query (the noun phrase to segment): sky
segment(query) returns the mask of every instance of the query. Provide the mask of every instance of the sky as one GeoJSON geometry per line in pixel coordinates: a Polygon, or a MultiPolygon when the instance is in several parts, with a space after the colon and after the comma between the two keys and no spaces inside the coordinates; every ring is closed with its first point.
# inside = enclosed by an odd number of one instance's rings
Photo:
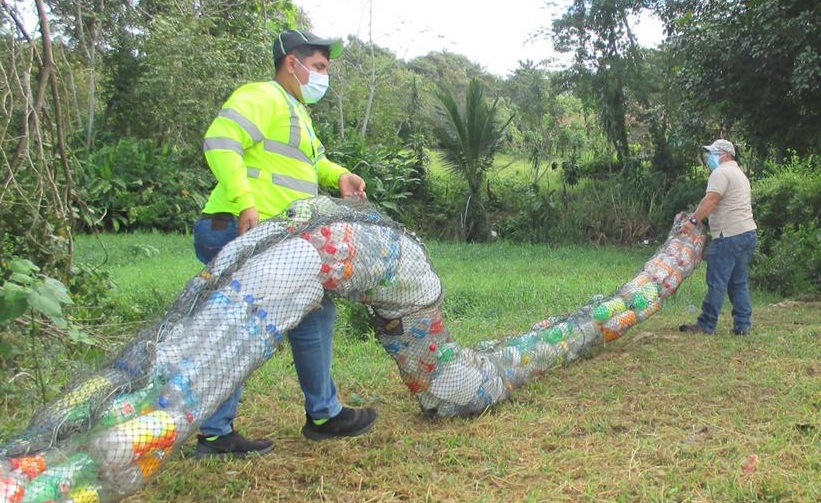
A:
{"type": "MultiPolygon", "coordinates": [[[[562,66],[561,56],[553,52],[550,41],[544,38],[532,38],[541,29],[550,29],[553,20],[566,10],[567,0],[509,0],[495,1],[473,0],[294,0],[295,4],[303,9],[313,24],[313,31],[317,36],[347,39],[348,34],[368,42],[372,6],[372,34],[374,43],[391,51],[399,58],[406,61],[433,51],[446,51],[463,55],[492,73],[506,78],[518,65],[518,61],[530,59],[536,63],[546,59],[557,60],[555,65],[562,66]]],[[[636,28],[637,36],[641,45],[652,46],[658,44],[662,38],[662,25],[651,18],[641,19],[636,28]]]]}

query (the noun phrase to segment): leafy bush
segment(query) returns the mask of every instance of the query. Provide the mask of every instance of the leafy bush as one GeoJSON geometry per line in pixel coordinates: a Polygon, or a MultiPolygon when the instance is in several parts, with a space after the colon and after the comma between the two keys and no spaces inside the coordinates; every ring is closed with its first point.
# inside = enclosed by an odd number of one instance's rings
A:
{"type": "Polygon", "coordinates": [[[754,216],[759,227],[760,245],[751,273],[753,282],[762,287],[787,295],[816,294],[821,292],[821,249],[819,240],[821,225],[821,158],[813,155],[803,160],[793,155],[784,166],[770,165],[765,171],[766,177],[753,182],[753,204],[754,216]]]}
{"type": "MultiPolygon", "coordinates": [[[[784,297],[805,296],[812,297],[821,291],[821,226],[816,222],[811,222],[805,225],[801,224],[794,228],[787,228],[780,234],[779,239],[771,241],[769,253],[757,255],[751,271],[751,283],[763,289],[778,293],[784,297]]],[[[765,228],[760,234],[768,237],[769,231],[765,228]]]]}
{"type": "Polygon", "coordinates": [[[414,219],[403,222],[425,239],[453,241],[458,240],[460,231],[460,216],[464,209],[464,202],[466,198],[467,188],[466,182],[452,177],[431,177],[427,186],[429,197],[425,198],[414,198],[410,203],[409,207],[414,219]]]}
{"type": "Polygon", "coordinates": [[[414,196],[422,192],[426,171],[422,162],[413,150],[393,149],[379,145],[370,146],[360,137],[354,137],[339,145],[336,150],[327,154],[335,161],[361,176],[365,180],[369,199],[393,218],[400,222],[407,223],[406,203],[414,196]]]}
{"type": "Polygon", "coordinates": [[[116,316],[113,311],[113,302],[109,295],[116,287],[108,272],[88,264],[80,263],[75,263],[72,269],[69,285],[69,291],[74,302],[73,315],[75,319],[84,324],[95,323],[101,323],[116,316]]]}
{"type": "Polygon", "coordinates": [[[16,257],[3,264],[0,289],[0,378],[0,388],[6,392],[11,400],[31,401],[31,395],[20,391],[20,386],[5,386],[15,374],[32,376],[34,386],[42,401],[46,400],[52,390],[50,385],[53,374],[67,372],[66,361],[74,362],[73,358],[67,358],[65,354],[95,345],[98,341],[67,316],[69,307],[74,303],[65,285],[59,281],[42,273],[39,267],[28,260],[16,257]],[[53,364],[61,361],[61,365],[53,364]]]}
{"type": "Polygon", "coordinates": [[[128,231],[137,229],[167,231],[187,231],[196,219],[214,182],[213,178],[202,163],[189,166],[191,156],[166,144],[157,146],[148,141],[129,138],[125,138],[105,146],[88,156],[76,178],[81,196],[90,212],[84,219],[86,229],[101,227],[105,230],[128,231]]]}
{"type": "Polygon", "coordinates": [[[71,258],[71,238],[67,222],[52,209],[42,205],[40,211],[33,211],[32,203],[16,192],[25,188],[19,187],[14,190],[9,190],[4,194],[0,214],[0,263],[7,264],[15,257],[26,257],[40,266],[45,274],[63,279],[66,275],[66,270],[71,258]]]}
{"type": "Polygon", "coordinates": [[[507,180],[497,183],[496,187],[497,197],[494,206],[494,211],[492,215],[492,228],[496,230],[501,238],[515,242],[543,243],[555,241],[556,229],[560,223],[561,197],[555,190],[536,190],[532,184],[522,184],[507,180]]]}
{"type": "Polygon", "coordinates": [[[767,170],[769,174],[765,178],[755,181],[753,189],[755,219],[760,228],[768,230],[761,244],[762,251],[766,254],[770,253],[775,242],[780,238],[782,230],[797,229],[799,225],[821,220],[821,157],[811,156],[803,160],[793,156],[782,167],[769,166],[767,170]]]}
{"type": "Polygon", "coordinates": [[[335,324],[335,332],[341,336],[346,338],[360,340],[368,340],[375,334],[371,321],[371,317],[365,305],[361,303],[342,298],[338,298],[334,300],[337,310],[337,316],[335,324]]]}

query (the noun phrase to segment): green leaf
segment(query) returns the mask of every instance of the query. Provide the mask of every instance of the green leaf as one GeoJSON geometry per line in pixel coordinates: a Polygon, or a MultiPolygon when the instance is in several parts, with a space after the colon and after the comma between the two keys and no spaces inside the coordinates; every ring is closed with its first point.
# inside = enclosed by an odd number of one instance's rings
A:
{"type": "Polygon", "coordinates": [[[35,310],[43,314],[56,321],[57,318],[62,318],[63,315],[61,306],[53,296],[47,293],[45,294],[37,290],[31,292],[28,296],[28,304],[35,310]]]}
{"type": "Polygon", "coordinates": [[[6,296],[0,296],[0,324],[10,320],[15,319],[23,315],[28,308],[28,304],[24,298],[10,298],[6,296]]]}
{"type": "Polygon", "coordinates": [[[30,275],[18,272],[15,272],[10,275],[9,281],[16,283],[20,285],[30,285],[34,282],[34,278],[30,275]]]}
{"type": "Polygon", "coordinates": [[[57,327],[61,329],[69,329],[69,325],[67,320],[61,315],[61,316],[50,317],[50,318],[55,325],[57,327]]]}
{"type": "Polygon", "coordinates": [[[40,270],[35,264],[30,261],[26,259],[15,258],[9,262],[9,268],[12,272],[17,273],[24,274],[28,276],[31,276],[36,273],[40,270]]]}
{"type": "Polygon", "coordinates": [[[8,299],[18,299],[25,300],[25,299],[31,290],[30,288],[14,283],[6,282],[0,289],[0,297],[4,297],[8,299]]]}
{"type": "Polygon", "coordinates": [[[11,356],[13,350],[13,346],[10,344],[4,341],[0,341],[0,357],[6,358],[10,356],[11,356]]]}
{"type": "Polygon", "coordinates": [[[69,327],[67,332],[69,338],[72,342],[87,345],[94,346],[98,344],[98,340],[91,335],[81,330],[76,327],[69,327]]]}
{"type": "Polygon", "coordinates": [[[65,285],[60,281],[50,277],[46,277],[43,282],[43,294],[46,291],[50,292],[57,301],[63,304],[74,304],[65,285]]]}

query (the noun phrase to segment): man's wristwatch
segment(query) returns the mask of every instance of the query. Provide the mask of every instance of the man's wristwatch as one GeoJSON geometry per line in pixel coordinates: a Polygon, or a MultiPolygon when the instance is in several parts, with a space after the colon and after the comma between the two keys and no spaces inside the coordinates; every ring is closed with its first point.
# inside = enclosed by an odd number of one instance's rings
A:
{"type": "Polygon", "coordinates": [[[695,217],[691,216],[688,221],[692,224],[696,226],[697,226],[699,222],[695,217]]]}

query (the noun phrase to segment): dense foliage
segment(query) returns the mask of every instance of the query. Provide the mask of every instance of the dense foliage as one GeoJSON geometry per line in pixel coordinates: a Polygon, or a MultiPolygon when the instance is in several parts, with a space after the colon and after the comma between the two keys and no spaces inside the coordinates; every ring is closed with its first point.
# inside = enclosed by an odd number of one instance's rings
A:
{"type": "Polygon", "coordinates": [[[714,122],[722,127],[721,131],[745,139],[752,149],[763,155],[772,149],[782,156],[790,149],[804,155],[818,151],[821,141],[821,12],[817,2],[810,0],[759,0],[739,2],[704,2],[689,0],[670,1],[664,13],[671,31],[670,48],[680,65],[676,72],[676,80],[689,116],[702,124],[714,122]]]}
{"type": "Polygon", "coordinates": [[[754,186],[754,211],[760,230],[760,252],[752,272],[753,281],[762,288],[780,293],[785,296],[801,296],[821,292],[821,158],[814,156],[804,159],[792,156],[786,164],[773,167],[773,173],[757,181],[754,186]]]}

